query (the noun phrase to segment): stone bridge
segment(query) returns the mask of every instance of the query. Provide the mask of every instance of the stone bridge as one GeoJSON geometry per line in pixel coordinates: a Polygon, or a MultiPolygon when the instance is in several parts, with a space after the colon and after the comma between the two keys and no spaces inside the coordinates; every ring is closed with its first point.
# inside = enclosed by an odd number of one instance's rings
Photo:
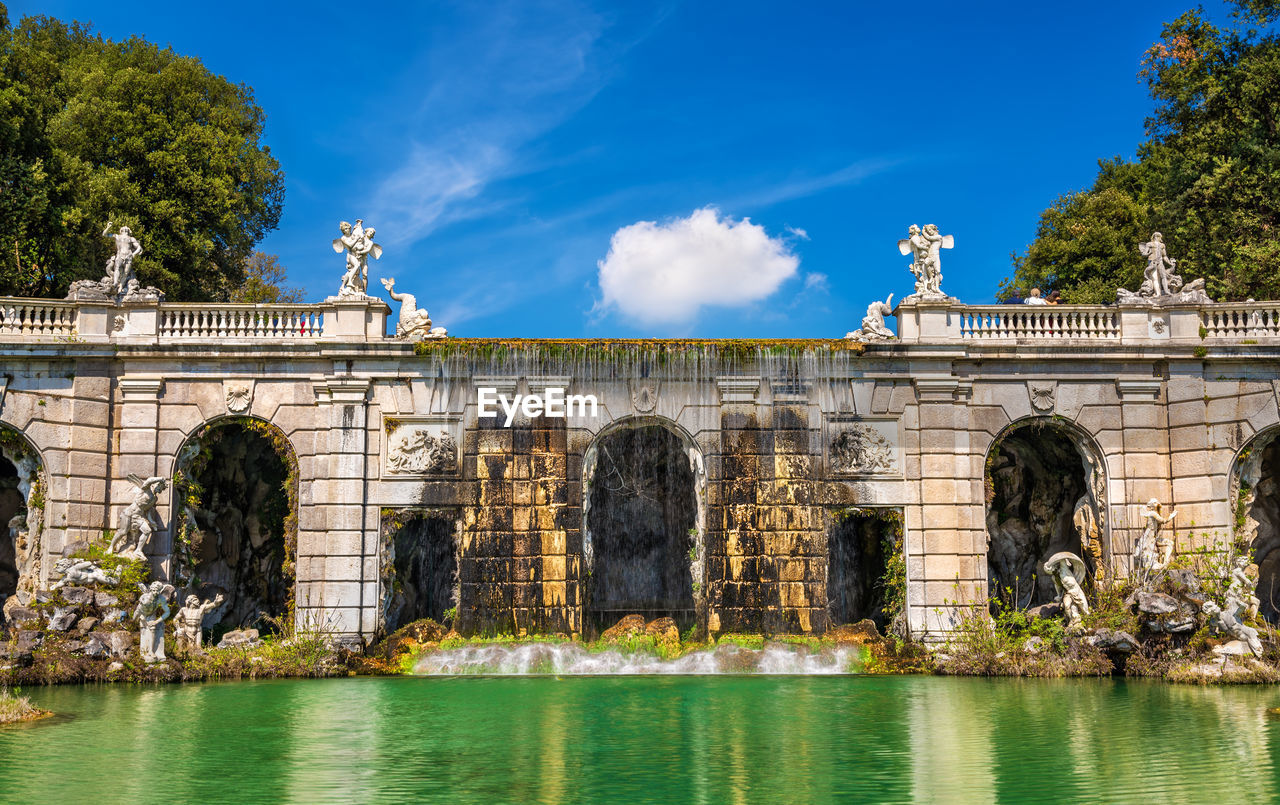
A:
{"type": "Polygon", "coordinates": [[[419,617],[455,616],[462,629],[589,633],[628,611],[662,614],[714,631],[821,631],[832,623],[885,615],[905,573],[906,625],[916,635],[935,640],[990,591],[1032,605],[1053,594],[1038,565],[1057,549],[1082,554],[1095,574],[1126,574],[1148,500],[1178,511],[1172,527],[1178,552],[1246,540],[1259,563],[1264,610],[1280,572],[1279,463],[1280,303],[1165,306],[966,306],[950,300],[899,305],[897,339],[886,341],[516,341],[449,339],[416,344],[385,336],[389,309],[381,300],[334,300],[319,305],[113,304],[2,299],[0,308],[0,519],[11,522],[10,540],[0,539],[0,599],[49,581],[56,558],[110,535],[137,492],[134,479],[167,478],[146,552],[155,570],[181,583],[230,590],[224,623],[294,611],[298,620],[363,640],[419,617]],[[548,417],[529,404],[513,420],[479,416],[479,389],[498,395],[594,395],[599,405],[548,417]],[[1096,529],[1075,527],[1081,505],[1092,510],[1096,529]]]}

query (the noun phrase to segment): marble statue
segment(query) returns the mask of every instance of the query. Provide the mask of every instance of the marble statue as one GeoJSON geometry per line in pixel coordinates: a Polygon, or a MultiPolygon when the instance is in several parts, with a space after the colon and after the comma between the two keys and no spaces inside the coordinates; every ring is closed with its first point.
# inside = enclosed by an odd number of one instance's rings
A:
{"type": "Polygon", "coordinates": [[[910,299],[923,298],[946,299],[940,288],[942,279],[940,249],[954,247],[954,236],[940,234],[936,225],[928,224],[921,228],[915,225],[910,226],[908,238],[897,241],[899,249],[904,256],[910,254],[913,258],[910,269],[916,278],[915,294],[910,299]]]}
{"type": "Polygon", "coordinates": [[[1133,555],[1134,566],[1140,578],[1140,583],[1144,583],[1150,574],[1167,568],[1173,554],[1173,538],[1161,534],[1163,526],[1173,521],[1177,514],[1176,510],[1166,516],[1161,513],[1162,504],[1153,497],[1146,505],[1141,507],[1139,515],[1147,521],[1135,547],[1133,555]]]}
{"type": "Polygon", "coordinates": [[[101,235],[114,239],[115,253],[108,261],[106,267],[107,278],[111,279],[111,286],[117,295],[121,295],[138,286],[132,267],[134,258],[141,254],[142,249],[138,240],[132,237],[130,227],[122,225],[114,236],[111,232],[112,224],[109,220],[101,235]]]}
{"type": "Polygon", "coordinates": [[[110,552],[122,556],[135,560],[146,560],[144,550],[158,527],[153,518],[158,496],[167,487],[167,480],[162,477],[150,477],[145,480],[131,473],[128,477],[137,489],[132,502],[121,512],[116,533],[110,545],[110,552]]]}
{"type": "Polygon", "coordinates": [[[331,242],[336,253],[346,253],[346,268],[339,291],[339,297],[362,298],[367,297],[368,259],[371,254],[374,259],[380,259],[383,248],[372,240],[377,231],[371,227],[365,230],[362,219],[357,219],[354,226],[345,221],[340,222],[341,236],[331,242]]]}
{"type": "Polygon", "coordinates": [[[168,599],[174,588],[159,581],[153,581],[150,586],[139,584],[141,594],[132,617],[140,624],[140,651],[142,659],[147,665],[166,661],[164,641],[164,622],[170,615],[168,599]]]}
{"type": "Polygon", "coordinates": [[[118,578],[109,575],[95,563],[88,560],[65,557],[58,560],[53,569],[63,577],[51,586],[51,590],[57,590],[67,585],[102,584],[114,584],[118,582],[118,578]]]}
{"type": "Polygon", "coordinates": [[[109,220],[101,235],[113,239],[115,250],[105,265],[105,276],[100,280],[81,280],[72,284],[68,298],[72,300],[99,301],[117,303],[122,299],[163,300],[164,294],[156,288],[141,288],[133,270],[134,259],[142,253],[141,243],[133,236],[129,227],[122,225],[116,233],[112,234],[113,223],[109,220]]]}
{"type": "Polygon", "coordinates": [[[1121,303],[1154,305],[1171,304],[1205,304],[1213,302],[1205,292],[1205,284],[1202,278],[1185,284],[1180,276],[1172,272],[1177,264],[1168,254],[1161,232],[1154,232],[1150,241],[1139,244],[1139,252],[1147,261],[1144,271],[1144,279],[1138,291],[1132,292],[1125,289],[1117,289],[1117,301],[1121,303]]]}
{"type": "Polygon", "coordinates": [[[1081,584],[1087,576],[1087,569],[1082,559],[1071,552],[1060,552],[1053,555],[1044,565],[1044,569],[1052,578],[1065,616],[1068,629],[1082,628],[1084,617],[1091,612],[1081,584]]]}
{"type": "Polygon", "coordinates": [[[1210,626],[1214,631],[1226,634],[1247,644],[1251,652],[1257,657],[1261,657],[1263,649],[1256,629],[1245,625],[1238,620],[1233,612],[1218,607],[1213,601],[1206,601],[1200,610],[1210,618],[1210,626]]]}
{"type": "Polygon", "coordinates": [[[208,613],[215,609],[223,603],[224,597],[220,592],[212,601],[202,602],[196,594],[188,595],[184,606],[178,610],[174,617],[175,631],[175,650],[181,656],[202,653],[203,623],[208,613]]]}
{"type": "Polygon", "coordinates": [[[1086,493],[1079,498],[1074,507],[1072,519],[1082,551],[1090,553],[1094,558],[1099,580],[1105,580],[1105,573],[1101,547],[1099,521],[1097,509],[1090,495],[1086,493]]]}
{"type": "Polygon", "coordinates": [[[893,295],[892,292],[884,302],[877,300],[872,302],[867,309],[866,315],[862,320],[860,329],[847,333],[846,338],[863,341],[881,340],[895,338],[894,334],[885,323],[884,317],[892,314],[892,301],[893,295]]]}
{"type": "Polygon", "coordinates": [[[1241,615],[1253,619],[1259,618],[1260,599],[1252,592],[1256,587],[1256,583],[1249,573],[1250,560],[1248,556],[1242,555],[1235,558],[1229,579],[1229,585],[1225,594],[1226,608],[1236,619],[1243,619],[1241,615]]]}
{"type": "Polygon", "coordinates": [[[396,337],[416,341],[443,338],[447,337],[447,331],[441,327],[433,328],[431,320],[426,309],[418,308],[415,295],[407,293],[397,293],[394,289],[395,278],[383,278],[381,282],[393,300],[401,303],[400,312],[396,328],[396,337]]]}

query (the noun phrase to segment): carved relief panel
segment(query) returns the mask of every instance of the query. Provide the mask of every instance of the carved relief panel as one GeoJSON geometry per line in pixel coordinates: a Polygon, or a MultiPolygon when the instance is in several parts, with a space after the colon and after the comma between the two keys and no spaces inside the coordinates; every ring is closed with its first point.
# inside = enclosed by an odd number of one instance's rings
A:
{"type": "Polygon", "coordinates": [[[459,417],[455,415],[439,416],[385,417],[383,421],[385,439],[383,477],[423,475],[457,474],[459,467],[459,417]]]}
{"type": "Polygon", "coordinates": [[[894,419],[870,419],[853,416],[828,418],[826,429],[826,455],[829,474],[833,476],[901,476],[901,450],[898,421],[894,419]]]}

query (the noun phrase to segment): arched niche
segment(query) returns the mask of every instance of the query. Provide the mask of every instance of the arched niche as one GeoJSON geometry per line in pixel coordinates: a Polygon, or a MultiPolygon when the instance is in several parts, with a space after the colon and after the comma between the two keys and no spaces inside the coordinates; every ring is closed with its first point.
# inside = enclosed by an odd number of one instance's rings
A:
{"type": "Polygon", "coordinates": [[[604,628],[626,614],[637,613],[649,618],[672,616],[683,629],[696,623],[704,598],[706,476],[702,453],[691,436],[675,423],[662,417],[632,417],[613,423],[596,435],[583,458],[583,620],[593,628],[604,628]]]}
{"type": "Polygon", "coordinates": [[[1259,612],[1270,623],[1280,622],[1280,425],[1255,434],[1238,453],[1233,463],[1230,488],[1234,509],[1234,534],[1237,545],[1248,553],[1258,568],[1258,580],[1255,592],[1260,601],[1259,612]]]}
{"type": "Polygon", "coordinates": [[[1095,580],[1104,581],[1113,575],[1106,492],[1107,478],[1102,453],[1091,437],[1069,422],[1051,417],[1034,417],[1016,421],[1001,431],[987,452],[984,474],[989,596],[1022,608],[1050,602],[1056,596],[1052,580],[1043,570],[1043,563],[1055,553],[1066,550],[1081,556],[1095,580]]]}
{"type": "Polygon", "coordinates": [[[43,554],[43,534],[46,481],[43,462],[37,450],[21,432],[9,425],[0,423],[0,606],[16,594],[19,605],[26,605],[40,583],[43,554]]]}
{"type": "Polygon", "coordinates": [[[176,528],[173,550],[173,580],[183,593],[194,591],[206,600],[222,593],[224,602],[210,613],[205,622],[217,633],[244,627],[271,628],[267,618],[280,618],[293,610],[294,599],[298,498],[298,462],[294,448],[283,432],[271,423],[252,417],[228,417],[210,421],[191,434],[181,447],[175,465],[173,489],[173,518],[176,528]]]}

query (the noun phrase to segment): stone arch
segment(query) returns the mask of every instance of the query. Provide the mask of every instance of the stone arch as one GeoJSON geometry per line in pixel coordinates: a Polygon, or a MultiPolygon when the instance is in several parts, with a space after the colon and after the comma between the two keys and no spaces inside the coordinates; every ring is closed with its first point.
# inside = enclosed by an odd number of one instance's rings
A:
{"type": "Polygon", "coordinates": [[[1260,601],[1259,613],[1270,623],[1280,622],[1280,425],[1273,425],[1255,434],[1242,446],[1233,459],[1229,485],[1233,518],[1234,550],[1246,552],[1259,569],[1255,593],[1260,601]]]}
{"type": "Polygon", "coordinates": [[[208,600],[221,592],[226,600],[207,617],[206,623],[221,631],[250,626],[268,626],[263,617],[281,618],[292,613],[295,603],[299,481],[299,466],[296,447],[276,424],[250,415],[230,415],[207,420],[188,434],[174,460],[171,509],[174,532],[171,576],[181,595],[193,592],[208,600]]]}
{"type": "Polygon", "coordinates": [[[43,531],[47,485],[44,460],[36,447],[20,429],[0,421],[0,607],[12,596],[18,596],[17,604],[25,606],[40,584],[43,558],[43,531]]]}
{"type": "Polygon", "coordinates": [[[684,628],[698,621],[705,608],[706,518],[706,473],[702,451],[690,434],[672,420],[658,416],[632,416],[612,422],[597,433],[584,454],[582,512],[583,575],[583,623],[599,627],[633,611],[648,617],[671,616],[684,628]],[[647,495],[636,481],[651,481],[662,494],[647,495]],[[651,470],[655,477],[646,480],[637,475],[651,470]],[[625,534],[618,526],[626,524],[625,534]]]}
{"type": "Polygon", "coordinates": [[[1081,556],[1097,582],[1104,582],[1114,575],[1107,501],[1107,470],[1103,452],[1091,435],[1073,423],[1057,417],[1030,416],[1014,420],[1004,427],[987,447],[984,465],[984,494],[987,558],[988,592],[992,597],[1009,598],[1020,608],[1049,602],[1054,594],[1052,581],[1042,571],[1043,562],[1052,554],[1066,549],[1081,556]]]}

